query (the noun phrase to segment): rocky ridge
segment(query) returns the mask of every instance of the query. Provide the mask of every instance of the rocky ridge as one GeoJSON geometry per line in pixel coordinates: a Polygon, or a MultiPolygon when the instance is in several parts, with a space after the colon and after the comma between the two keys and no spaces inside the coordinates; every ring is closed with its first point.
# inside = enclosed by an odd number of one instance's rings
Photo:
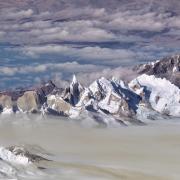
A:
{"type": "Polygon", "coordinates": [[[156,61],[145,64],[141,64],[135,67],[134,66],[134,70],[140,74],[144,74],[153,75],[156,77],[165,78],[180,88],[180,55],[174,55],[176,56],[166,57],[160,60],[156,60],[156,61]]]}
{"type": "Polygon", "coordinates": [[[180,75],[180,56],[172,56],[174,57],[166,58],[155,62],[137,66],[134,68],[140,75],[130,82],[126,83],[113,77],[112,79],[107,79],[104,77],[99,78],[87,87],[85,87],[79,83],[75,76],[69,86],[64,89],[65,90],[60,89],[51,81],[37,88],[11,92],[0,92],[0,110],[2,114],[17,113],[21,112],[26,113],[37,113],[50,114],[60,116],[64,116],[75,119],[85,115],[92,119],[97,123],[106,125],[113,124],[119,124],[124,125],[141,123],[150,117],[156,118],[161,115],[180,117],[180,85],[179,81],[180,75]]]}

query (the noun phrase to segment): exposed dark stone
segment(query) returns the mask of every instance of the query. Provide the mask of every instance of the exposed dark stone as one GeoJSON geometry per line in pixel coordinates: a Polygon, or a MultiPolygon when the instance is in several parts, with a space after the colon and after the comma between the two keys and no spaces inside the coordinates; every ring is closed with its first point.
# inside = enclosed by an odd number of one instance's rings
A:
{"type": "Polygon", "coordinates": [[[106,114],[110,114],[110,112],[105,109],[100,108],[100,110],[106,114]]]}
{"type": "Polygon", "coordinates": [[[20,155],[26,157],[27,157],[29,162],[34,162],[32,163],[36,162],[37,163],[41,161],[49,161],[49,160],[41,156],[34,154],[30,153],[29,151],[24,148],[16,146],[12,146],[5,148],[10,151],[15,155],[18,156],[16,155],[20,155]]]}
{"type": "Polygon", "coordinates": [[[65,89],[62,94],[62,96],[63,100],[64,100],[69,103],[73,106],[75,106],[78,102],[80,98],[81,94],[81,93],[83,90],[83,89],[80,83],[77,81],[75,76],[74,75],[73,80],[69,87],[65,88],[65,89]]]}
{"type": "Polygon", "coordinates": [[[93,116],[92,116],[94,120],[98,123],[102,125],[107,126],[107,125],[104,121],[102,117],[99,116],[99,114],[93,114],[93,116]]]}
{"type": "Polygon", "coordinates": [[[41,87],[41,88],[45,95],[46,96],[51,93],[54,89],[56,87],[54,83],[50,80],[48,83],[41,87]]]}
{"type": "Polygon", "coordinates": [[[86,110],[92,112],[96,112],[98,111],[94,109],[93,105],[89,105],[85,107],[86,110]]]}
{"type": "Polygon", "coordinates": [[[67,115],[62,111],[59,112],[50,108],[47,108],[47,112],[52,115],[56,116],[60,116],[67,117],[67,115]]]}
{"type": "Polygon", "coordinates": [[[141,97],[132,91],[131,91],[128,89],[122,88],[120,85],[116,86],[118,85],[113,82],[111,83],[114,88],[114,89],[118,94],[122,96],[122,94],[125,94],[127,97],[125,99],[128,103],[130,109],[134,109],[133,110],[135,113],[138,107],[137,106],[142,99],[141,97]]]}
{"type": "Polygon", "coordinates": [[[40,167],[36,167],[40,170],[46,170],[48,168],[42,167],[38,166],[40,167]]]}
{"type": "Polygon", "coordinates": [[[56,87],[54,83],[51,81],[49,81],[49,82],[45,84],[39,88],[36,89],[37,94],[39,98],[39,102],[41,105],[44,104],[47,100],[46,96],[51,93],[52,93],[52,92],[55,88],[56,87]]]}
{"type": "Polygon", "coordinates": [[[164,58],[159,61],[152,63],[145,64],[141,64],[135,67],[134,70],[140,74],[145,74],[143,73],[150,75],[155,75],[156,77],[165,78],[167,79],[180,88],[180,55],[175,55],[177,56],[168,57],[164,58]]]}
{"type": "Polygon", "coordinates": [[[52,81],[49,81],[49,82],[40,86],[41,87],[26,89],[21,89],[12,91],[8,91],[0,92],[0,96],[3,97],[5,97],[0,99],[2,99],[0,102],[1,107],[0,108],[0,113],[4,109],[7,103],[7,99],[6,102],[6,104],[4,99],[6,97],[4,96],[9,97],[9,99],[8,108],[12,108],[13,112],[19,111],[18,110],[18,105],[20,105],[22,110],[29,111],[27,110],[32,110],[33,114],[35,112],[42,107],[43,104],[47,101],[47,97],[45,97],[49,94],[56,88],[52,81]],[[33,107],[33,109],[31,108],[29,107],[33,107]],[[34,104],[31,103],[34,102],[34,104]],[[21,104],[20,102],[21,100],[21,104]],[[10,106],[12,107],[9,107],[10,106]]]}
{"type": "Polygon", "coordinates": [[[4,112],[3,111],[3,107],[4,106],[0,105],[0,113],[4,112]]]}

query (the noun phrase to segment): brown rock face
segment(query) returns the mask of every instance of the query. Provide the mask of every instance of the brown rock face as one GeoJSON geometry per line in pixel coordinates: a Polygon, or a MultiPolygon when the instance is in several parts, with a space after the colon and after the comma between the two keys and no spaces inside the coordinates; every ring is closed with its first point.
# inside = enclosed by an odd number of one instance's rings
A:
{"type": "Polygon", "coordinates": [[[116,111],[113,113],[111,114],[114,115],[121,117],[121,116],[130,117],[136,114],[130,109],[130,108],[127,102],[124,98],[115,96],[116,95],[111,94],[109,98],[108,105],[113,104],[118,104],[118,108],[117,111],[116,111]]]}
{"type": "Polygon", "coordinates": [[[62,99],[61,97],[58,97],[54,95],[51,95],[47,97],[47,104],[49,108],[57,112],[62,115],[69,115],[70,110],[71,108],[71,104],[70,104],[62,99]]]}
{"type": "Polygon", "coordinates": [[[0,94],[0,105],[2,109],[7,108],[9,109],[12,108],[13,104],[11,97],[12,96],[2,94],[1,96],[0,94]]]}
{"type": "Polygon", "coordinates": [[[65,114],[69,114],[70,108],[71,110],[71,105],[65,101],[60,97],[58,98],[57,96],[56,98],[53,94],[52,96],[50,96],[47,98],[47,103],[48,107],[49,107],[56,111],[60,113],[63,112],[65,114]],[[55,97],[54,98],[51,97],[53,96],[54,96],[55,97]]]}
{"type": "Polygon", "coordinates": [[[18,108],[22,110],[23,111],[31,112],[32,111],[38,111],[38,110],[40,107],[39,99],[37,93],[34,91],[26,91],[23,96],[19,97],[17,101],[17,104],[18,108]]]}
{"type": "Polygon", "coordinates": [[[180,55],[175,55],[177,56],[167,57],[162,59],[162,60],[151,63],[146,64],[142,64],[138,66],[137,66],[133,69],[138,72],[140,74],[145,74],[143,73],[150,75],[155,75],[157,77],[165,78],[167,79],[180,88],[180,55]]]}
{"type": "Polygon", "coordinates": [[[0,112],[2,112],[4,108],[12,109],[14,113],[15,112],[18,110],[21,110],[25,112],[37,112],[41,107],[47,100],[47,98],[46,96],[52,92],[55,88],[55,85],[51,82],[53,81],[49,81],[49,82],[36,88],[26,89],[21,90],[11,91],[0,92],[0,112]]]}

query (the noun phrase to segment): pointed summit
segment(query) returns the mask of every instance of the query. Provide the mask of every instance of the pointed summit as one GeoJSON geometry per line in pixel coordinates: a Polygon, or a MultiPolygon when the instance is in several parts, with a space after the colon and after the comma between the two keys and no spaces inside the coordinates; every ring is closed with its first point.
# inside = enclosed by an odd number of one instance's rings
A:
{"type": "Polygon", "coordinates": [[[72,81],[69,86],[70,87],[67,87],[64,91],[63,96],[62,96],[65,101],[70,103],[70,104],[74,106],[79,102],[81,95],[82,91],[84,91],[84,90],[83,86],[79,83],[75,75],[73,75],[72,81]]]}
{"type": "Polygon", "coordinates": [[[73,74],[72,83],[73,84],[79,83],[78,82],[77,78],[75,74],[73,74]]]}
{"type": "Polygon", "coordinates": [[[83,89],[82,85],[79,83],[75,74],[73,74],[72,82],[70,84],[70,91],[73,92],[75,88],[76,89],[80,89],[78,90],[83,89]]]}

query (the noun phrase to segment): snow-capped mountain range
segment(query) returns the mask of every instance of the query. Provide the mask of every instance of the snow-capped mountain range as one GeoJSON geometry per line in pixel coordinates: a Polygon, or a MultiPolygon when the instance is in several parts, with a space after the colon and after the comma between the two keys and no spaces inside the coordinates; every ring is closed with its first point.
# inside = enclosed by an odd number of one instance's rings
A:
{"type": "Polygon", "coordinates": [[[60,89],[51,81],[35,89],[22,90],[11,92],[0,92],[0,108],[1,114],[18,113],[35,113],[50,114],[60,116],[65,116],[72,119],[76,119],[86,117],[98,124],[111,125],[118,124],[125,125],[142,123],[147,120],[156,119],[166,116],[180,117],[180,56],[174,56],[169,58],[165,58],[161,60],[150,63],[137,66],[133,69],[140,75],[128,83],[115,78],[109,79],[102,77],[96,80],[86,87],[79,83],[75,75],[74,74],[73,79],[69,86],[64,89],[60,89]]]}

